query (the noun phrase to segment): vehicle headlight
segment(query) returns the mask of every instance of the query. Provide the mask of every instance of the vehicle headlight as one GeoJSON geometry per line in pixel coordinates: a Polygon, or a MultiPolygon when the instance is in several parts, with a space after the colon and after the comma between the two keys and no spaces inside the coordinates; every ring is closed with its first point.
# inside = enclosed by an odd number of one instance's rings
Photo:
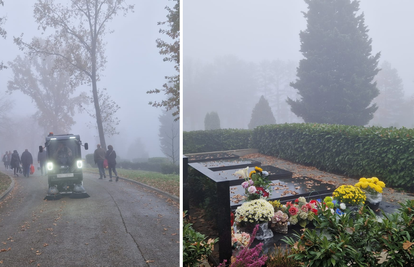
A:
{"type": "Polygon", "coordinates": [[[77,160],[77,166],[78,168],[82,168],[83,167],[83,163],[82,160],[77,160]]]}
{"type": "Polygon", "coordinates": [[[47,162],[47,166],[46,164],[47,170],[51,171],[52,169],[53,171],[53,162],[47,162]]]}

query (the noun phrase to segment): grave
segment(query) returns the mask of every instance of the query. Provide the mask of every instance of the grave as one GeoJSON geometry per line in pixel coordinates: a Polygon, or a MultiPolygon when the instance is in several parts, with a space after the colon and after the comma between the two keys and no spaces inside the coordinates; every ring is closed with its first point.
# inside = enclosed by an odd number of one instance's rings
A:
{"type": "MultiPolygon", "coordinates": [[[[215,210],[216,214],[216,222],[219,239],[218,247],[219,253],[219,263],[225,259],[229,260],[232,254],[231,241],[230,213],[243,203],[244,190],[241,185],[245,180],[238,177],[234,174],[238,170],[249,167],[249,172],[253,170],[255,166],[259,166],[265,171],[269,172],[269,179],[272,183],[272,193],[269,200],[273,200],[277,199],[283,203],[288,201],[292,201],[297,198],[302,196],[308,199],[312,199],[321,198],[327,195],[331,195],[335,188],[332,185],[321,182],[308,177],[292,177],[292,172],[272,166],[261,166],[261,163],[256,161],[240,160],[238,156],[233,156],[232,154],[220,153],[214,154],[208,153],[203,158],[203,154],[184,156],[183,199],[184,209],[189,210],[189,186],[187,168],[191,167],[208,180],[215,184],[215,197],[218,204],[215,210]]],[[[274,240],[266,240],[267,248],[279,242],[282,236],[275,235],[274,240]]]]}

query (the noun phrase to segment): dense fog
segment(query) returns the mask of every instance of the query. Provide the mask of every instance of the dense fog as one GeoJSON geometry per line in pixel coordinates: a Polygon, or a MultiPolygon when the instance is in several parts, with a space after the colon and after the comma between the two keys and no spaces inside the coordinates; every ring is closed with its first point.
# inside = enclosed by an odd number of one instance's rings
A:
{"type": "MultiPolygon", "coordinates": [[[[115,31],[105,36],[107,62],[98,82],[98,89],[102,91],[105,87],[109,97],[119,108],[115,115],[119,120],[119,125],[113,125],[118,133],[112,136],[106,136],[106,145],[112,145],[120,158],[129,159],[151,157],[165,157],[160,148],[159,131],[160,124],[159,117],[163,114],[163,110],[149,105],[149,101],[161,101],[165,98],[163,94],[146,94],[147,91],[162,87],[165,82],[165,76],[175,74],[172,63],[163,61],[164,56],[159,54],[159,50],[156,46],[156,38],[162,38],[169,42],[168,37],[159,33],[160,27],[157,23],[165,20],[168,12],[164,7],[173,5],[172,1],[165,0],[161,1],[126,1],[127,4],[135,5],[134,12],[116,15],[112,21],[107,24],[107,29],[115,31]]],[[[0,92],[1,120],[5,121],[2,125],[0,140],[0,150],[3,155],[6,150],[18,150],[19,154],[27,147],[35,157],[38,150],[38,146],[44,144],[45,135],[50,131],[39,125],[33,116],[37,111],[35,103],[26,95],[16,90],[10,94],[6,93],[8,82],[13,79],[13,73],[10,67],[0,71],[0,92]]],[[[5,22],[1,26],[7,33],[6,39],[0,38],[0,50],[2,51],[0,59],[6,66],[18,56],[24,57],[24,53],[13,43],[13,38],[21,36],[26,42],[30,42],[33,37],[41,37],[40,32],[34,19],[33,12],[34,1],[30,4],[22,0],[6,1],[0,8],[0,17],[5,17],[5,22]]],[[[76,108],[74,113],[69,116],[76,122],[69,131],[74,134],[79,134],[83,142],[88,142],[90,147],[88,153],[93,153],[99,141],[98,132],[95,119],[76,108]]],[[[77,87],[74,95],[84,94],[91,96],[91,85],[84,84],[77,87]]],[[[94,111],[93,104],[84,105],[92,114],[94,111]]]]}
{"type": "MultiPolygon", "coordinates": [[[[307,28],[307,22],[302,12],[307,12],[308,5],[303,0],[285,1],[277,1],[269,0],[253,2],[233,1],[183,1],[183,44],[183,131],[204,130],[204,118],[208,112],[218,112],[221,128],[246,128],[252,116],[252,109],[258,102],[261,95],[265,96],[271,108],[277,123],[304,122],[290,111],[290,107],[286,102],[287,97],[297,100],[298,94],[289,84],[296,80],[296,69],[303,56],[300,51],[300,42],[299,33],[307,28]]],[[[414,29],[414,20],[410,13],[414,6],[414,2],[409,0],[394,1],[388,0],[364,0],[360,2],[358,14],[364,14],[368,35],[372,40],[372,54],[381,53],[378,66],[381,70],[375,79],[381,94],[373,100],[379,107],[369,125],[405,127],[414,127],[414,81],[411,63],[414,59],[414,39],[411,34],[414,29]],[[391,95],[399,104],[390,103],[390,94],[387,90],[388,80],[395,90],[391,95]]]]}

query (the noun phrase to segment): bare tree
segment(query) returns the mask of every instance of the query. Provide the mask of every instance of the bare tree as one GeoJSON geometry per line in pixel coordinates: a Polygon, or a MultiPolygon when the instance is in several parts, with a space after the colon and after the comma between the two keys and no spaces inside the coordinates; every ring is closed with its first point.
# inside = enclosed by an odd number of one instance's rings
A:
{"type": "Polygon", "coordinates": [[[70,0],[70,4],[64,5],[53,0],[38,0],[34,7],[34,16],[39,28],[43,34],[47,34],[49,29],[55,30],[47,37],[45,42],[41,42],[39,38],[35,38],[29,43],[24,42],[21,37],[15,38],[15,43],[22,49],[26,49],[32,54],[47,56],[55,56],[56,68],[65,69],[71,72],[71,79],[73,84],[78,83],[86,83],[92,85],[92,96],[95,109],[97,126],[101,145],[106,148],[106,145],[98,93],[98,83],[101,71],[104,69],[106,63],[105,48],[106,44],[104,38],[107,33],[112,33],[107,28],[107,24],[117,15],[121,13],[125,16],[129,11],[133,11],[133,5],[126,5],[124,0],[70,0]]]}
{"type": "Polygon", "coordinates": [[[51,131],[57,133],[67,133],[75,123],[72,117],[75,113],[75,109],[78,104],[87,103],[87,98],[85,92],[77,96],[71,96],[75,93],[75,88],[70,82],[70,77],[68,73],[62,70],[54,69],[53,57],[47,57],[44,60],[38,57],[31,58],[27,56],[23,60],[19,55],[14,61],[8,63],[14,74],[13,80],[9,81],[7,92],[19,91],[30,97],[35,104],[38,110],[33,116],[38,120],[39,125],[43,127],[46,133],[51,131]]]}
{"type": "Polygon", "coordinates": [[[170,159],[173,164],[178,164],[179,160],[179,155],[180,147],[179,143],[180,133],[179,122],[178,120],[174,120],[172,115],[172,111],[168,111],[164,110],[162,115],[159,116],[160,126],[159,130],[160,146],[161,150],[164,154],[166,156],[170,159]]]}
{"type": "Polygon", "coordinates": [[[149,104],[155,107],[163,107],[169,110],[176,109],[172,114],[177,121],[179,119],[180,105],[180,79],[179,75],[180,69],[180,0],[175,0],[176,2],[172,10],[168,5],[166,8],[168,10],[167,21],[159,22],[158,25],[163,25],[168,24],[169,28],[167,29],[160,29],[159,33],[165,34],[171,38],[174,42],[169,43],[159,38],[156,40],[157,46],[160,50],[160,55],[166,55],[163,60],[176,63],[174,67],[178,74],[171,76],[165,76],[167,82],[163,85],[163,89],[155,89],[146,92],[149,94],[156,93],[160,93],[163,91],[168,98],[159,102],[149,102],[149,104]]]}

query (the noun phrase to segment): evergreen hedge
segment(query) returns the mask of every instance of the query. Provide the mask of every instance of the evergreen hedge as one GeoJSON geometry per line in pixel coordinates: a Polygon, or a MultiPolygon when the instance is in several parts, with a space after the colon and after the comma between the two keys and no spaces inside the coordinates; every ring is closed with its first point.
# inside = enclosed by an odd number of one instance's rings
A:
{"type": "Polygon", "coordinates": [[[304,124],[285,124],[261,126],[254,129],[251,140],[251,146],[258,149],[259,153],[274,156],[302,164],[312,166],[330,172],[343,174],[353,177],[377,177],[386,183],[389,187],[409,189],[411,192],[414,188],[414,153],[414,130],[405,128],[398,129],[393,127],[387,128],[339,125],[302,123],[304,124]]]}
{"type": "Polygon", "coordinates": [[[239,129],[218,129],[216,130],[183,132],[183,154],[192,153],[196,153],[218,151],[241,149],[245,149],[249,147],[249,141],[252,131],[253,130],[239,129]]]}

